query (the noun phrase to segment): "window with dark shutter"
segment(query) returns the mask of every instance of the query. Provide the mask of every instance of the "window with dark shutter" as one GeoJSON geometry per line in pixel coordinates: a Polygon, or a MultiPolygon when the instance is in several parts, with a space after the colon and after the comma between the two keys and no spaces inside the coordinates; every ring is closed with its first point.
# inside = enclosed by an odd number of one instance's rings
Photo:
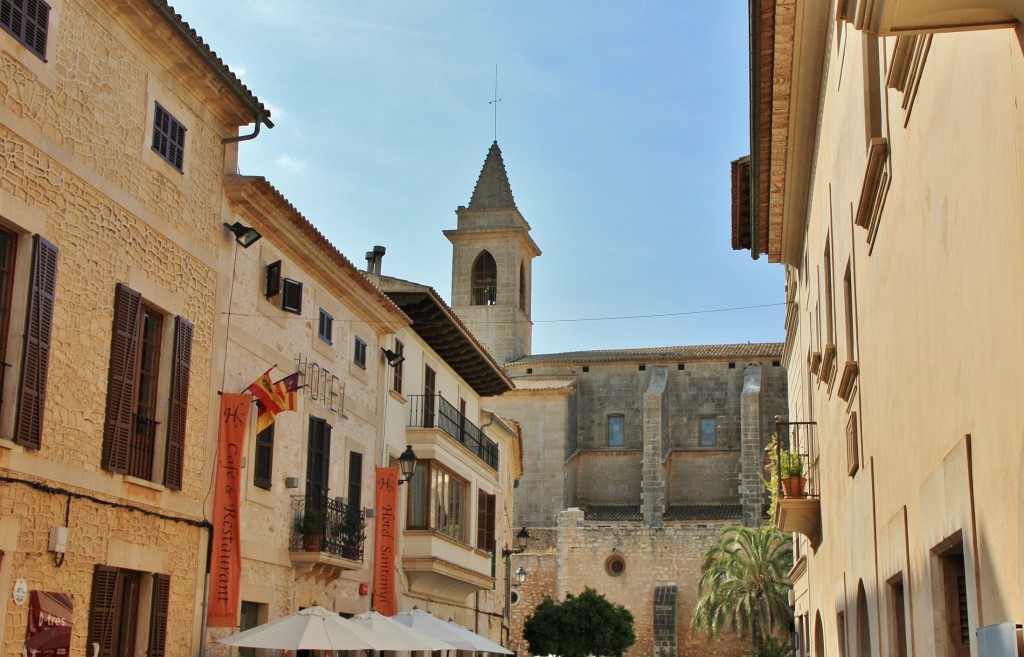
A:
{"type": "Polygon", "coordinates": [[[282,262],[279,260],[266,265],[265,296],[269,298],[275,296],[281,292],[281,280],[282,262]]]}
{"type": "Polygon", "coordinates": [[[171,380],[165,476],[165,486],[175,490],[181,490],[184,461],[184,454],[192,343],[194,328],[192,324],[183,318],[176,317],[174,350],[171,380]]]}
{"type": "Polygon", "coordinates": [[[283,310],[297,314],[301,314],[302,302],[302,283],[294,280],[285,278],[283,281],[283,290],[281,306],[283,310]]]}
{"type": "Polygon", "coordinates": [[[400,394],[402,393],[404,354],[404,344],[400,341],[396,339],[394,349],[395,354],[403,357],[397,364],[393,366],[393,387],[394,391],[400,394]]]}
{"type": "Polygon", "coordinates": [[[94,571],[90,607],[87,644],[91,656],[93,644],[101,646],[97,657],[112,657],[114,649],[114,638],[117,616],[117,601],[120,599],[118,569],[113,567],[100,564],[95,564],[94,571]]]}
{"type": "Polygon", "coordinates": [[[319,311],[318,336],[320,339],[329,344],[332,344],[333,328],[333,317],[322,308],[319,311]]]}
{"type": "Polygon", "coordinates": [[[351,508],[357,509],[361,508],[362,474],[362,470],[363,458],[361,453],[354,452],[350,452],[349,461],[348,486],[348,496],[347,500],[348,504],[351,508]]]}
{"type": "Polygon", "coordinates": [[[0,0],[0,25],[7,32],[45,62],[48,27],[48,20],[50,9],[49,5],[41,0],[0,0]]]}
{"type": "Polygon", "coordinates": [[[183,160],[186,128],[159,104],[155,103],[152,148],[159,155],[181,173],[183,170],[183,160]]]}
{"type": "Polygon", "coordinates": [[[55,246],[37,234],[34,238],[32,264],[27,306],[25,338],[14,437],[17,443],[32,449],[40,449],[41,443],[52,323],[56,286],[58,251],[55,246]]]}
{"type": "Polygon", "coordinates": [[[165,574],[154,574],[153,591],[148,642],[148,657],[165,657],[165,649],[167,634],[170,586],[170,576],[165,574]]]}
{"type": "Polygon", "coordinates": [[[317,504],[326,499],[328,490],[329,474],[331,426],[322,418],[310,417],[309,427],[307,461],[306,489],[307,505],[311,499],[317,504]]]}
{"type": "Polygon", "coordinates": [[[137,402],[137,370],[139,357],[140,327],[142,316],[142,299],[140,294],[122,284],[118,284],[115,299],[112,338],[102,461],[102,467],[113,472],[126,473],[128,469],[129,450],[133,429],[133,418],[137,402]]]}
{"type": "Polygon", "coordinates": [[[491,552],[495,551],[496,495],[490,495],[481,490],[478,493],[478,515],[477,548],[491,552]]]}
{"type": "Polygon", "coordinates": [[[274,436],[274,425],[272,424],[257,434],[255,448],[254,485],[267,490],[271,489],[272,483],[274,436]]]}
{"type": "Polygon", "coordinates": [[[353,359],[354,363],[360,367],[365,368],[366,366],[366,342],[358,337],[354,337],[354,352],[353,359]]]}

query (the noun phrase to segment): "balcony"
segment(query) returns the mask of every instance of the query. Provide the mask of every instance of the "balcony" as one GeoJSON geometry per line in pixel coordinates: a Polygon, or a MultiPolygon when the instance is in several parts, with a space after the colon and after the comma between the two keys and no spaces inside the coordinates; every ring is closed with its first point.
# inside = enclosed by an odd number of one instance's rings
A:
{"type": "Polygon", "coordinates": [[[292,498],[291,530],[289,544],[291,561],[299,577],[309,577],[327,583],[339,578],[344,570],[353,570],[362,568],[366,527],[363,509],[326,498],[298,496],[292,498]]]}
{"type": "Polygon", "coordinates": [[[778,437],[776,444],[775,463],[785,462],[785,456],[792,460],[798,457],[803,466],[803,476],[785,486],[782,476],[777,478],[775,521],[776,527],[782,531],[802,534],[810,540],[812,548],[817,548],[821,540],[821,522],[820,501],[819,454],[815,436],[816,422],[789,422],[776,418],[776,429],[778,437]],[[790,454],[784,455],[783,450],[787,450],[790,454]]]}
{"type": "Polygon", "coordinates": [[[493,470],[498,471],[499,457],[497,444],[485,436],[482,430],[475,425],[463,414],[439,394],[433,395],[410,395],[408,399],[410,404],[409,428],[437,428],[468,449],[471,453],[493,470]]]}
{"type": "Polygon", "coordinates": [[[438,531],[427,530],[406,530],[403,534],[403,547],[402,568],[408,579],[410,592],[419,595],[442,598],[454,602],[462,602],[469,594],[493,588],[495,582],[491,575],[491,554],[471,547],[438,531]]]}

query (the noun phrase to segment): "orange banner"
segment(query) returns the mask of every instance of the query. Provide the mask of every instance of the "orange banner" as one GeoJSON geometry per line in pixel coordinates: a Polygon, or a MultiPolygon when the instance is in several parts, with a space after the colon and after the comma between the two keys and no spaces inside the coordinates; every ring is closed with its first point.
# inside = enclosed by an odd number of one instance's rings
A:
{"type": "Polygon", "coordinates": [[[374,578],[374,592],[372,609],[386,616],[392,616],[397,612],[395,594],[396,536],[398,532],[397,497],[399,471],[398,467],[376,468],[376,508],[374,578]]]}
{"type": "Polygon", "coordinates": [[[223,393],[222,397],[219,433],[219,444],[214,483],[213,529],[208,616],[208,627],[238,627],[240,578],[241,570],[239,505],[242,482],[241,473],[244,441],[252,399],[252,394],[223,393]]]}

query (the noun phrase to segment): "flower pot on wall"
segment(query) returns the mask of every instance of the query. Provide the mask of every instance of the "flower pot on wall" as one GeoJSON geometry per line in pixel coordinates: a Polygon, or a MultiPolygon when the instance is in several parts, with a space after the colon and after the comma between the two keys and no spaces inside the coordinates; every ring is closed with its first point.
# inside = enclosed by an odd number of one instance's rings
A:
{"type": "Polygon", "coordinates": [[[321,538],[319,534],[305,534],[303,537],[303,546],[306,552],[319,552],[320,548],[321,538]]]}

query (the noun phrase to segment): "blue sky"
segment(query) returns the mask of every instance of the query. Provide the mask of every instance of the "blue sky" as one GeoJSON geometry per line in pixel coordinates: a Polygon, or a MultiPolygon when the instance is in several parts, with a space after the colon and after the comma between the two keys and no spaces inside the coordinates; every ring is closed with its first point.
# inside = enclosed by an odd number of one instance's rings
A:
{"type": "Polygon", "coordinates": [[[467,204],[496,129],[492,103],[497,65],[497,135],[516,202],[543,254],[533,262],[534,353],[597,349],[783,340],[784,294],[781,267],[730,249],[730,161],[749,152],[747,3],[735,0],[717,2],[576,0],[373,0],[365,3],[348,0],[170,0],[173,6],[272,111],[275,128],[240,146],[241,173],[265,176],[360,269],[373,244],[387,247],[382,273],[429,285],[450,300],[451,247],[441,230],[456,228],[455,207],[467,204]],[[721,312],[696,312],[770,304],[762,308],[721,312]]]}

